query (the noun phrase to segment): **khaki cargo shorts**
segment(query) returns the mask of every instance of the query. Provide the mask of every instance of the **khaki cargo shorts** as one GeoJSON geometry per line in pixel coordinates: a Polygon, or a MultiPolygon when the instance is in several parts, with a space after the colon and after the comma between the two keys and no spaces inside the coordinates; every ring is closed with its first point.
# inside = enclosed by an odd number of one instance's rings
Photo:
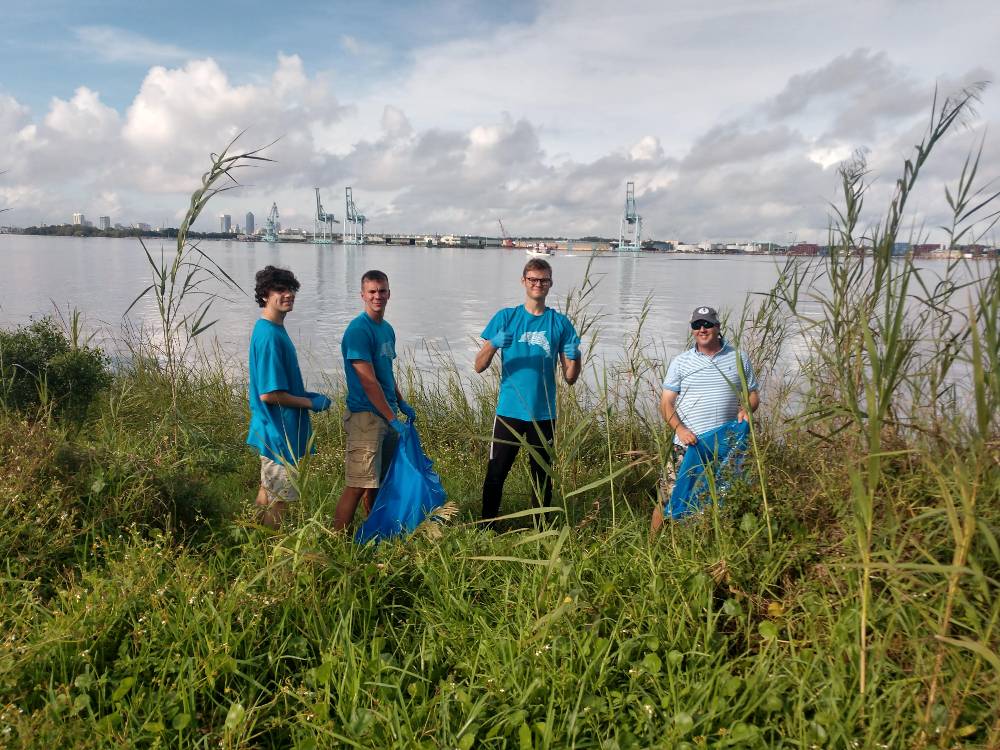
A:
{"type": "Polygon", "coordinates": [[[344,427],[346,435],[345,482],[347,487],[362,488],[378,488],[391,461],[398,439],[395,433],[383,418],[371,412],[352,412],[348,411],[344,418],[344,427]]]}
{"type": "Polygon", "coordinates": [[[261,456],[261,463],[260,482],[266,493],[270,502],[280,501],[285,502],[293,502],[299,500],[299,495],[294,483],[297,470],[282,463],[276,462],[264,456],[261,456]]]}

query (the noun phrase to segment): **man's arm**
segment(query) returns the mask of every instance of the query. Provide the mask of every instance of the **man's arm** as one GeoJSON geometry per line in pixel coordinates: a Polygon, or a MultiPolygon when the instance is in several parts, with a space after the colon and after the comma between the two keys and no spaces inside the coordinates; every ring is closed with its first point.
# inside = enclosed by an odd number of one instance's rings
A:
{"type": "Polygon", "coordinates": [[[677,392],[664,388],[661,394],[660,405],[660,410],[661,414],[668,425],[675,430],[675,433],[682,443],[686,445],[693,445],[697,442],[697,438],[693,432],[684,425],[676,409],[676,401],[679,395],[677,392]]]}
{"type": "MultiPolygon", "coordinates": [[[[760,403],[759,394],[757,390],[750,391],[748,401],[751,412],[756,412],[760,403]]],[[[741,422],[746,420],[748,415],[742,405],[739,408],[737,416],[737,421],[741,422]]]]}
{"type": "Polygon", "coordinates": [[[388,421],[396,420],[396,415],[388,404],[381,386],[378,381],[371,363],[364,360],[351,360],[351,364],[359,380],[366,395],[381,415],[388,421]]]}
{"type": "Polygon", "coordinates": [[[285,391],[273,391],[267,393],[261,394],[260,400],[266,404],[305,409],[311,409],[313,404],[310,398],[295,396],[285,391]]]}
{"type": "Polygon", "coordinates": [[[494,356],[499,350],[494,344],[487,340],[477,354],[474,363],[474,368],[476,373],[481,373],[489,367],[492,361],[494,356]]]}
{"type": "Polygon", "coordinates": [[[560,358],[564,380],[570,385],[573,385],[577,380],[580,374],[582,367],[582,353],[579,353],[576,359],[570,359],[564,354],[560,352],[560,358]]]}

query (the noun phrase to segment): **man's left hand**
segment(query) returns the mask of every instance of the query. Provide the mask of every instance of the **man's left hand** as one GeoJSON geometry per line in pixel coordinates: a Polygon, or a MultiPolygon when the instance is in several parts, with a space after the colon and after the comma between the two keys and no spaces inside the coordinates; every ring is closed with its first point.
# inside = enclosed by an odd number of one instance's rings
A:
{"type": "Polygon", "coordinates": [[[398,404],[399,409],[407,418],[410,423],[416,422],[416,415],[415,411],[409,403],[404,400],[400,400],[398,404]]]}
{"type": "Polygon", "coordinates": [[[748,420],[748,416],[746,411],[742,408],[739,408],[737,416],[737,422],[741,423],[748,420]]]}
{"type": "Polygon", "coordinates": [[[311,401],[311,409],[317,412],[321,412],[329,409],[332,403],[331,399],[325,395],[320,393],[308,392],[306,396],[311,401]]]}

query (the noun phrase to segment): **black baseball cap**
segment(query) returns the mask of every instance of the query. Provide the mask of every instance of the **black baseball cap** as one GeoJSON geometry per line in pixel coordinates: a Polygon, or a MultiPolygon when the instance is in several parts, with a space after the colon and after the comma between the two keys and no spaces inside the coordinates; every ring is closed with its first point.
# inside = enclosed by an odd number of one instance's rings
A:
{"type": "Polygon", "coordinates": [[[694,309],[691,315],[690,322],[693,323],[700,320],[704,320],[716,326],[720,326],[720,321],[717,312],[714,308],[707,306],[699,306],[694,309]]]}

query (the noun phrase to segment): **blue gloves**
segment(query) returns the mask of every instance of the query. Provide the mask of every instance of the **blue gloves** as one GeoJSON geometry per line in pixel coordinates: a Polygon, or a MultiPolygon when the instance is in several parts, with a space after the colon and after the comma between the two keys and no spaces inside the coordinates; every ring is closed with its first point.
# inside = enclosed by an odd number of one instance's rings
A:
{"type": "Polygon", "coordinates": [[[398,419],[394,419],[389,422],[389,427],[391,427],[398,435],[402,436],[404,432],[405,428],[402,422],[401,423],[398,419]]]}
{"type": "Polygon", "coordinates": [[[311,403],[311,408],[313,411],[320,412],[324,411],[330,408],[332,402],[330,398],[323,394],[311,392],[307,392],[306,397],[310,399],[311,403]]]}
{"type": "Polygon", "coordinates": [[[573,360],[578,359],[580,354],[579,349],[579,342],[571,341],[564,344],[562,348],[562,354],[566,356],[568,359],[573,360]]]}
{"type": "Polygon", "coordinates": [[[405,415],[410,423],[416,422],[416,413],[412,406],[404,400],[400,399],[398,403],[399,411],[405,415]]]}
{"type": "Polygon", "coordinates": [[[503,349],[510,346],[513,342],[513,337],[511,333],[504,331],[500,331],[487,341],[497,349],[503,349]]]}

